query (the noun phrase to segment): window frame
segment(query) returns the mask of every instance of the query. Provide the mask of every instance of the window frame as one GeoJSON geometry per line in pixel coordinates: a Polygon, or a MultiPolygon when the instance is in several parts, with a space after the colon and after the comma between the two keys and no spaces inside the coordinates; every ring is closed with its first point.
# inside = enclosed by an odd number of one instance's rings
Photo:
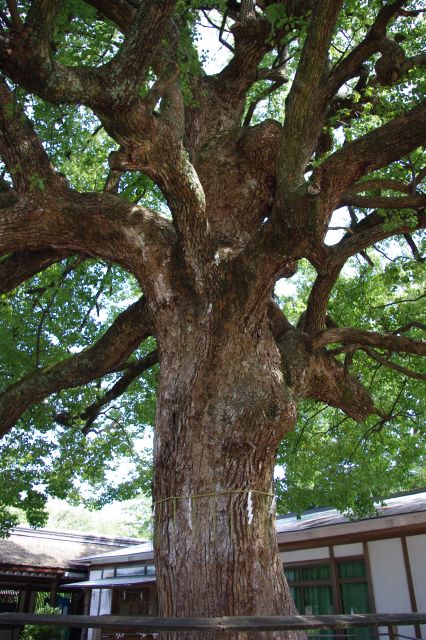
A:
{"type": "Polygon", "coordinates": [[[330,575],[328,579],[308,580],[288,580],[285,575],[289,587],[298,587],[303,589],[303,587],[328,586],[331,587],[334,614],[343,614],[341,584],[366,584],[369,606],[372,613],[374,613],[374,602],[371,596],[372,586],[369,579],[368,566],[368,559],[362,554],[338,557],[336,558],[331,547],[329,557],[310,561],[306,560],[287,563],[283,563],[284,574],[288,569],[298,569],[310,567],[329,566],[330,570],[330,575]],[[339,577],[339,565],[348,562],[355,562],[357,561],[363,561],[365,569],[365,575],[352,577],[339,577]]]}

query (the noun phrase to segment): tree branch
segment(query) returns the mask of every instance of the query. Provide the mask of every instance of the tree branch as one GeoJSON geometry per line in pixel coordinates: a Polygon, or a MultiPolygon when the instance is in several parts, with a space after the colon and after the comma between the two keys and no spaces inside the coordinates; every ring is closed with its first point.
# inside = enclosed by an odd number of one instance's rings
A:
{"type": "Polygon", "coordinates": [[[426,381],[426,374],[424,373],[414,371],[391,361],[383,356],[373,349],[366,347],[361,346],[362,350],[373,359],[382,365],[386,367],[399,372],[408,377],[415,379],[422,380],[426,381]]]}
{"type": "Polygon", "coordinates": [[[107,18],[116,24],[123,33],[126,33],[134,22],[136,15],[136,9],[133,3],[126,0],[84,0],[89,4],[94,7],[107,18]]]}
{"type": "MultiPolygon", "coordinates": [[[[364,250],[373,244],[392,236],[406,233],[410,233],[413,229],[412,221],[399,221],[397,226],[386,224],[386,220],[376,211],[371,214],[359,222],[356,226],[351,229],[351,233],[344,236],[340,242],[332,247],[330,255],[330,263],[339,263],[364,250]]],[[[418,221],[414,229],[420,229],[426,226],[426,213],[422,211],[417,214],[418,221]]]]}
{"type": "Polygon", "coordinates": [[[142,2],[134,17],[133,24],[129,29],[125,40],[117,55],[109,65],[111,74],[112,89],[111,94],[115,108],[128,106],[139,98],[139,89],[156,54],[161,42],[176,4],[176,0],[157,0],[153,2],[142,2]]]}
{"type": "Polygon", "coordinates": [[[235,40],[234,54],[230,61],[218,75],[215,81],[216,91],[229,102],[237,102],[243,108],[245,93],[257,79],[258,67],[266,53],[272,49],[272,43],[268,41],[271,29],[271,25],[265,17],[249,17],[243,22],[236,22],[231,29],[235,40]]]}
{"type": "Polygon", "coordinates": [[[86,423],[82,429],[83,433],[88,433],[91,427],[99,415],[103,407],[109,404],[122,395],[127,390],[131,383],[135,380],[145,371],[150,368],[158,362],[158,352],[155,350],[146,356],[130,364],[124,371],[121,377],[107,392],[86,408],[83,412],[78,415],[63,413],[57,415],[56,420],[66,426],[71,426],[77,420],[82,420],[86,423]]]}
{"type": "Polygon", "coordinates": [[[0,295],[8,292],[20,285],[23,282],[69,255],[65,252],[60,252],[52,250],[42,250],[38,251],[17,251],[6,257],[0,261],[0,295]]]}
{"type": "Polygon", "coordinates": [[[283,85],[289,78],[284,77],[276,81],[271,84],[254,99],[250,104],[248,108],[244,119],[243,126],[249,126],[254,113],[256,108],[259,103],[273,93],[283,85]]]}
{"type": "Polygon", "coordinates": [[[356,344],[368,347],[373,347],[396,352],[408,353],[416,355],[426,355],[426,341],[420,341],[391,334],[385,334],[370,332],[365,330],[353,328],[334,328],[324,330],[312,338],[312,349],[320,349],[328,344],[339,343],[346,345],[356,344]]]}
{"type": "Polygon", "coordinates": [[[105,88],[105,82],[101,80],[99,70],[86,67],[67,67],[56,62],[50,47],[51,36],[60,3],[55,0],[35,0],[31,5],[27,21],[23,30],[12,30],[0,34],[0,67],[3,73],[28,91],[37,94],[54,103],[81,104],[96,105],[96,98],[101,96],[105,88]]]}
{"type": "Polygon", "coordinates": [[[43,191],[47,189],[64,189],[67,185],[65,179],[57,173],[29,121],[25,116],[22,110],[16,103],[15,98],[8,88],[5,82],[0,80],[0,153],[11,176],[12,176],[17,193],[36,191],[43,191]]]}
{"type": "Polygon", "coordinates": [[[51,44],[56,20],[61,10],[61,3],[54,0],[32,0],[30,5],[25,23],[25,27],[29,43],[31,45],[33,56],[41,60],[49,60],[51,56],[51,44]]]}
{"type": "Polygon", "coordinates": [[[307,307],[303,323],[303,330],[312,335],[313,335],[324,329],[326,321],[328,303],[330,295],[344,265],[344,261],[334,264],[324,275],[319,273],[311,289],[307,303],[307,307]]]}
{"type": "Polygon", "coordinates": [[[425,258],[421,256],[420,252],[410,233],[404,233],[403,236],[411,250],[412,254],[414,258],[417,262],[422,263],[425,261],[425,258]]]}
{"type": "MultiPolygon", "coordinates": [[[[349,231],[340,242],[332,247],[323,246],[323,250],[320,254],[320,261],[309,258],[319,272],[309,295],[306,313],[304,318],[303,327],[307,333],[314,334],[322,330],[325,325],[328,301],[334,285],[347,259],[353,255],[359,253],[363,254],[364,250],[374,243],[392,236],[412,230],[411,224],[401,222],[398,227],[389,227],[382,216],[375,212],[357,223],[354,217],[349,231]]],[[[426,216],[423,212],[418,215],[417,229],[426,226],[426,216]]],[[[368,256],[364,257],[368,260],[368,256]]]]}
{"type": "Polygon", "coordinates": [[[420,329],[426,332],[426,324],[422,323],[418,321],[411,321],[406,324],[401,327],[400,327],[392,332],[394,334],[398,334],[405,333],[411,329],[414,328],[420,329]]]}
{"type": "Polygon", "coordinates": [[[352,142],[348,144],[325,160],[322,164],[314,173],[313,182],[318,185],[318,192],[325,211],[332,211],[338,207],[343,193],[347,192],[350,187],[365,174],[385,166],[407,154],[426,142],[426,101],[423,101],[414,108],[352,142]]]}
{"type": "Polygon", "coordinates": [[[76,387],[113,372],[119,371],[126,367],[126,361],[141,342],[151,335],[152,327],[145,299],[141,299],[119,315],[113,323],[96,343],[77,354],[60,362],[35,371],[6,389],[0,396],[0,438],[9,431],[27,408],[32,404],[41,400],[54,393],[66,388],[76,387]]]}
{"type": "Polygon", "coordinates": [[[328,81],[326,91],[329,97],[334,96],[343,84],[352,78],[357,76],[362,65],[369,57],[380,50],[382,40],[385,36],[387,27],[391,21],[396,15],[406,0],[397,0],[394,2],[390,2],[381,8],[373,24],[369,29],[364,40],[351,51],[335,68],[328,81]]]}
{"type": "Polygon", "coordinates": [[[401,180],[397,180],[388,178],[373,178],[371,179],[367,179],[352,185],[348,192],[349,195],[356,194],[370,190],[382,189],[401,192],[407,194],[411,194],[411,185],[401,180]]]}
{"type": "Polygon", "coordinates": [[[52,250],[61,254],[81,254],[111,262],[115,262],[132,272],[144,283],[144,289],[152,300],[158,293],[155,286],[157,273],[165,272],[168,258],[176,243],[176,234],[170,222],[155,212],[125,201],[119,197],[106,193],[80,194],[70,191],[51,193],[47,191],[35,190],[21,197],[19,202],[12,207],[0,211],[0,255],[15,252],[52,250]]]}
{"type": "Polygon", "coordinates": [[[278,162],[278,177],[281,188],[288,189],[303,183],[305,169],[311,157],[318,136],[322,128],[329,96],[324,97],[323,90],[328,74],[328,53],[336,22],[343,3],[342,0],[322,0],[314,5],[309,27],[294,81],[287,99],[281,150],[278,162]],[[299,144],[302,139],[304,144],[299,144]]]}
{"type": "Polygon", "coordinates": [[[301,331],[294,330],[286,332],[278,344],[281,355],[283,372],[286,384],[291,387],[297,397],[314,399],[340,409],[353,419],[360,421],[372,414],[380,414],[380,412],[376,409],[369,393],[347,369],[331,356],[320,352],[313,352],[309,337],[301,331]]]}
{"type": "Polygon", "coordinates": [[[426,195],[420,194],[402,197],[380,196],[359,196],[348,193],[343,195],[340,202],[340,206],[352,206],[360,208],[379,208],[402,209],[408,208],[419,209],[424,209],[426,206],[426,195]]]}
{"type": "Polygon", "coordinates": [[[7,4],[9,11],[13,24],[16,29],[20,29],[23,27],[23,23],[21,18],[17,7],[16,0],[7,0],[7,4]]]}
{"type": "MultiPolygon", "coordinates": [[[[124,121],[130,114],[122,114],[123,108],[139,102],[139,89],[162,41],[162,35],[167,27],[177,0],[159,0],[155,2],[143,2],[129,20],[125,41],[114,58],[101,67],[85,67],[81,66],[67,67],[56,62],[51,49],[51,38],[60,5],[56,0],[35,0],[31,5],[24,31],[19,33],[19,37],[11,31],[0,36],[0,66],[4,73],[29,91],[37,94],[54,103],[85,104],[91,107],[102,120],[113,111],[119,120],[124,121]]],[[[109,15],[123,18],[125,10],[122,2],[115,10],[107,2],[101,3],[109,15]]]]}

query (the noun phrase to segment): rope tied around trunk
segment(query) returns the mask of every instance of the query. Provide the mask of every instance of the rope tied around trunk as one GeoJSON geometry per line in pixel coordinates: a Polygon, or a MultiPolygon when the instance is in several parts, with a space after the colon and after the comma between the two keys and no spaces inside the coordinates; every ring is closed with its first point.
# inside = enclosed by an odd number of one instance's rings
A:
{"type": "Polygon", "coordinates": [[[152,504],[152,508],[154,508],[158,505],[172,500],[174,501],[179,500],[190,500],[204,498],[214,497],[214,498],[226,495],[248,493],[274,498],[275,496],[273,493],[265,492],[252,489],[230,489],[219,492],[203,493],[199,494],[176,496],[170,496],[154,502],[152,504]]]}
{"type": "MultiPolygon", "coordinates": [[[[248,517],[249,525],[253,521],[253,514],[251,498],[252,494],[272,499],[269,509],[270,514],[275,503],[275,494],[253,489],[246,488],[244,489],[228,489],[217,492],[209,492],[190,495],[172,496],[158,500],[152,503],[152,511],[158,506],[172,502],[172,522],[175,523],[177,512],[176,505],[178,500],[189,500],[189,524],[191,531],[191,537],[195,536],[195,529],[197,524],[197,520],[195,510],[195,501],[204,498],[213,498],[215,501],[215,507],[213,513],[213,539],[217,538],[216,537],[217,499],[224,496],[231,496],[244,494],[248,494],[248,517]]],[[[228,525],[232,536],[233,523],[231,514],[228,511],[228,525]]]]}

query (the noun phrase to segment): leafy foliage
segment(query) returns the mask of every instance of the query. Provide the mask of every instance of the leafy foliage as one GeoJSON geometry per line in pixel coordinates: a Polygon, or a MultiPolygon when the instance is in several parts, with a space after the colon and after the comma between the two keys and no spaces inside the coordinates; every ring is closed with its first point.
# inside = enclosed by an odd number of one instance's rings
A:
{"type": "MultiPolygon", "coordinates": [[[[22,640],[64,640],[67,636],[67,629],[64,627],[52,627],[48,625],[25,625],[19,635],[22,640]]],[[[47,604],[41,607],[37,613],[41,615],[56,615],[61,613],[59,609],[47,604]]]]}
{"type": "MultiPolygon", "coordinates": [[[[353,355],[350,367],[373,393],[377,404],[388,417],[386,421],[373,416],[359,424],[339,411],[310,401],[301,402],[297,426],[282,445],[277,461],[282,470],[276,483],[280,513],[290,511],[300,513],[306,509],[326,505],[333,506],[355,517],[370,515],[374,512],[373,501],[394,493],[424,485],[426,462],[426,421],[424,397],[424,383],[418,380],[409,380],[403,375],[374,362],[360,350],[353,355]]],[[[370,251],[375,266],[368,266],[362,258],[351,261],[336,284],[329,305],[330,316],[340,326],[356,326],[380,332],[391,332],[408,324],[413,318],[421,319],[424,312],[424,266],[410,256],[403,242],[393,239],[370,251]]],[[[295,282],[296,294],[281,296],[280,302],[288,316],[296,323],[305,306],[314,276],[313,268],[304,263],[295,282]]],[[[392,354],[391,361],[421,371],[422,367],[418,357],[392,354]]],[[[421,337],[421,331],[412,328],[409,335],[421,337]]]]}

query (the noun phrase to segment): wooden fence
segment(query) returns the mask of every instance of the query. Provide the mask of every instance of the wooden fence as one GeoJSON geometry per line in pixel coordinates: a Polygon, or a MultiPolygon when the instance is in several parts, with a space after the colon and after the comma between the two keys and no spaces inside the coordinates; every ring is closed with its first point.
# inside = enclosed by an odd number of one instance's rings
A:
{"type": "Polygon", "coordinates": [[[396,626],[413,626],[418,630],[420,624],[426,624],[426,613],[376,614],[285,616],[218,617],[210,618],[169,618],[102,615],[98,616],[76,615],[43,615],[31,613],[0,613],[0,625],[19,626],[30,624],[37,624],[77,628],[106,628],[116,633],[131,629],[139,634],[154,633],[161,631],[209,631],[225,635],[229,632],[286,631],[293,630],[306,631],[322,629],[332,629],[336,630],[362,626],[387,627],[390,640],[397,635],[396,626]]]}

